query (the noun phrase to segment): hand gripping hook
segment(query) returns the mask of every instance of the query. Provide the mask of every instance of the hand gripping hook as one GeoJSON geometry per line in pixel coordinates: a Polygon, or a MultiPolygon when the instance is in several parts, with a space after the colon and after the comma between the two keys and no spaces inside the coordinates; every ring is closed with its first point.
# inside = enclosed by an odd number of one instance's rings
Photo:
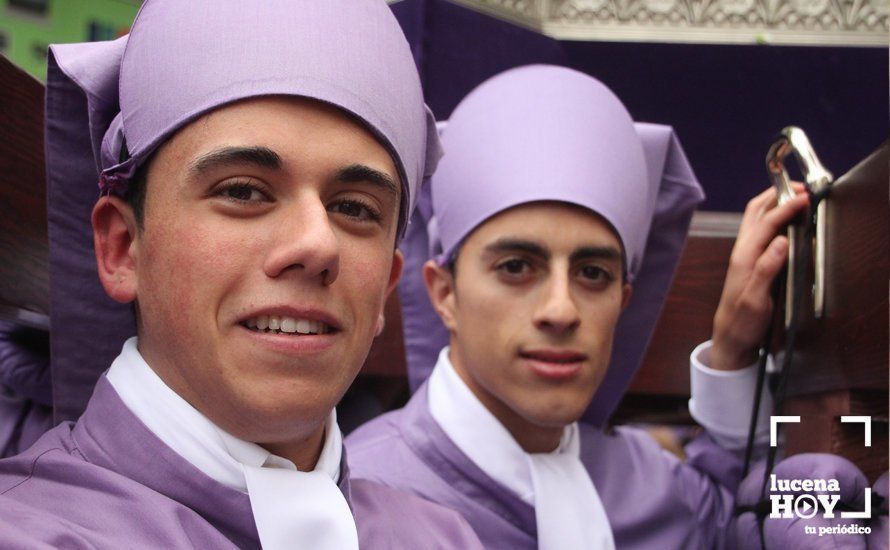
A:
{"type": "MultiPolygon", "coordinates": [[[[820,162],[803,130],[792,125],[782,130],[769,149],[766,159],[766,167],[773,186],[777,189],[779,205],[796,196],[784,165],[785,158],[792,152],[803,175],[807,187],[811,194],[820,196],[833,184],[833,176],[820,162]]],[[[826,205],[824,200],[818,203],[816,214],[813,299],[815,318],[821,318],[824,311],[826,241],[826,205]]],[[[790,324],[793,292],[796,246],[796,233],[793,227],[788,227],[789,253],[786,292],[785,322],[786,327],[790,324]]]]}

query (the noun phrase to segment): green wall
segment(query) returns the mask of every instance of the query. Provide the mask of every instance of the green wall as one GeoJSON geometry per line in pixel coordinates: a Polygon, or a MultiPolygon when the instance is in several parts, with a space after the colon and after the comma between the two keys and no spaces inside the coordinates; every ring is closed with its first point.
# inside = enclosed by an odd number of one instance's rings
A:
{"type": "Polygon", "coordinates": [[[41,80],[45,80],[46,64],[46,49],[48,44],[113,39],[126,33],[141,4],[141,0],[0,0],[0,52],[24,69],[41,80]]]}

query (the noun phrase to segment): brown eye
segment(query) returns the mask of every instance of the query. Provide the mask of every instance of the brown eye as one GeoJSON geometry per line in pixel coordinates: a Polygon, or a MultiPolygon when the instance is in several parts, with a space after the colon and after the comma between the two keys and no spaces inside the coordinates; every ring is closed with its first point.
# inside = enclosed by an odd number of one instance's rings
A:
{"type": "Polygon", "coordinates": [[[506,272],[512,274],[518,274],[522,273],[527,266],[526,262],[516,259],[512,259],[514,260],[509,260],[502,265],[502,269],[506,272]]]}
{"type": "Polygon", "coordinates": [[[584,265],[579,271],[579,275],[587,282],[595,284],[606,284],[612,281],[614,277],[612,275],[608,270],[596,265],[584,265]]]}
{"type": "Polygon", "coordinates": [[[260,200],[263,198],[261,193],[257,190],[246,187],[238,187],[227,190],[226,195],[234,199],[243,201],[260,200]]]}
{"type": "Polygon", "coordinates": [[[260,188],[253,184],[246,182],[235,182],[225,185],[219,188],[216,193],[219,196],[230,201],[238,203],[246,203],[268,201],[268,197],[260,188]]]}
{"type": "Polygon", "coordinates": [[[533,267],[531,263],[524,259],[518,258],[511,258],[502,262],[496,266],[496,270],[504,276],[510,279],[521,279],[531,274],[533,270],[533,267]]]}
{"type": "Polygon", "coordinates": [[[353,199],[347,200],[340,200],[329,207],[329,211],[344,215],[349,218],[364,222],[371,221],[380,221],[380,214],[375,210],[365,203],[361,201],[353,199]]]}

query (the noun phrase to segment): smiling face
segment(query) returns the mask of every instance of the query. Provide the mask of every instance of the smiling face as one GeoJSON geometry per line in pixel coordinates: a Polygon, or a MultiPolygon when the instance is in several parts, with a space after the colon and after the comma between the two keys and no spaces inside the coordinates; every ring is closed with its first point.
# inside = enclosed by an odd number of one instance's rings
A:
{"type": "Polygon", "coordinates": [[[104,283],[111,296],[121,301],[137,298],[139,309],[139,348],[148,363],[172,389],[221,427],[244,439],[263,444],[287,443],[317,432],[362,365],[378,328],[385,298],[401,274],[401,256],[394,251],[400,196],[399,174],[389,153],[364,127],[335,108],[296,98],[261,98],[225,106],[187,125],[159,149],[148,171],[143,231],[133,231],[133,220],[126,220],[133,239],[119,261],[124,267],[104,283]]]}
{"type": "Polygon", "coordinates": [[[451,333],[451,360],[458,373],[480,400],[528,451],[539,452],[553,450],[564,426],[578,419],[587,407],[608,367],[615,324],[630,295],[630,286],[623,283],[621,247],[618,237],[602,218],[582,208],[559,203],[541,202],[518,206],[494,216],[475,229],[462,243],[453,274],[431,262],[425,268],[425,276],[433,303],[451,333]]]}

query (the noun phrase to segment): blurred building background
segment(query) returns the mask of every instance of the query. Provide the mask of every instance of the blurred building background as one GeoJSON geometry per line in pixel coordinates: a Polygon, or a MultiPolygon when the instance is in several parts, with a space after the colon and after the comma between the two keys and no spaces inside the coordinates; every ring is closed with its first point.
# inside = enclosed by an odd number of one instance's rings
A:
{"type": "Polygon", "coordinates": [[[45,81],[47,45],[53,43],[77,42],[114,39],[127,33],[142,0],[0,0],[0,53],[39,79],[45,81]]]}

